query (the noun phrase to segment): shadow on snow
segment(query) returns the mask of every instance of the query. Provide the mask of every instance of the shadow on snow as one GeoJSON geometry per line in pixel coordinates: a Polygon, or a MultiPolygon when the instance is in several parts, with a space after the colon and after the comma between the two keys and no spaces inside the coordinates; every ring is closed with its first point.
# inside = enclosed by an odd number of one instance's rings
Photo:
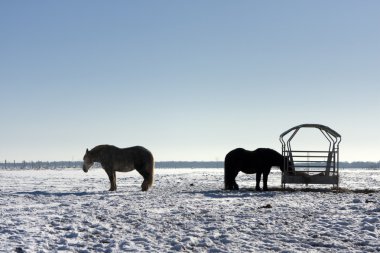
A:
{"type": "Polygon", "coordinates": [[[373,193],[380,192],[380,190],[376,189],[349,189],[341,188],[337,189],[325,188],[284,188],[286,189],[280,188],[270,188],[269,191],[257,191],[253,188],[242,188],[237,191],[220,190],[198,191],[188,191],[182,193],[195,194],[201,194],[209,198],[239,198],[260,197],[274,197],[280,194],[291,194],[297,192],[308,192],[331,193],[337,193],[335,194],[344,193],[360,193],[369,194],[373,193]]]}
{"type": "Polygon", "coordinates": [[[100,193],[104,193],[104,191],[92,192],[57,192],[39,191],[32,191],[28,192],[16,192],[11,194],[18,195],[24,195],[43,196],[57,196],[55,197],[67,196],[71,195],[78,196],[85,196],[96,195],[100,193]]]}

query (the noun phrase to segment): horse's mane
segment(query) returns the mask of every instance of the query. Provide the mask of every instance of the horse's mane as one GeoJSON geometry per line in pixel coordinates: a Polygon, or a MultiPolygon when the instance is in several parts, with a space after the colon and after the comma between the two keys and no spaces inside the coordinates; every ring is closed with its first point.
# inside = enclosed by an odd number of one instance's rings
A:
{"type": "Polygon", "coordinates": [[[90,154],[94,156],[99,156],[102,151],[112,148],[118,148],[112,145],[109,145],[105,144],[103,145],[99,145],[95,147],[88,152],[92,153],[90,154]]]}

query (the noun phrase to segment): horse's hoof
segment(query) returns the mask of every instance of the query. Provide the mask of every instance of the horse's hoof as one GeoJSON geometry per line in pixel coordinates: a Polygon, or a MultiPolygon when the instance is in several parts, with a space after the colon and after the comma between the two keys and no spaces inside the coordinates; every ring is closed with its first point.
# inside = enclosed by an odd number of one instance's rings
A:
{"type": "Polygon", "coordinates": [[[233,187],[231,186],[225,186],[225,190],[233,190],[233,187]]]}
{"type": "Polygon", "coordinates": [[[149,189],[149,185],[148,182],[144,181],[141,186],[142,191],[147,191],[149,189]]]}
{"type": "Polygon", "coordinates": [[[262,191],[262,189],[260,188],[256,188],[256,191],[262,191]]]}
{"type": "Polygon", "coordinates": [[[116,191],[116,189],[111,189],[113,188],[109,189],[109,191],[116,191]]]}

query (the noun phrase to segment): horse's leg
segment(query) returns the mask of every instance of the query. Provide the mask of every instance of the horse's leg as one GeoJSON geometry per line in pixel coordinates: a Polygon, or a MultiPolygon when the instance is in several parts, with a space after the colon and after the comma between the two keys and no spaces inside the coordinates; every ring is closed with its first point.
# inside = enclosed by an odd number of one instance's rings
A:
{"type": "Polygon", "coordinates": [[[108,169],[107,171],[106,169],[106,172],[109,178],[110,182],[110,187],[109,191],[116,191],[116,175],[115,171],[112,171],[108,169]]]}
{"type": "Polygon", "coordinates": [[[256,175],[256,191],[261,191],[260,184],[261,176],[262,172],[257,172],[256,175]]]}
{"type": "Polygon", "coordinates": [[[237,184],[235,179],[238,173],[237,171],[236,175],[233,180],[232,185],[232,190],[239,190],[239,188],[238,184],[237,184]]]}
{"type": "Polygon", "coordinates": [[[116,183],[116,172],[114,171],[112,171],[113,179],[112,183],[113,181],[113,189],[115,192],[117,188],[116,183]]]}
{"type": "Polygon", "coordinates": [[[263,175],[263,189],[264,191],[268,191],[267,183],[269,172],[267,173],[268,172],[264,172],[263,175]]]}
{"type": "Polygon", "coordinates": [[[142,190],[143,191],[147,191],[152,184],[153,182],[153,165],[151,169],[136,169],[139,173],[140,174],[143,176],[144,180],[141,186],[142,190]]]}

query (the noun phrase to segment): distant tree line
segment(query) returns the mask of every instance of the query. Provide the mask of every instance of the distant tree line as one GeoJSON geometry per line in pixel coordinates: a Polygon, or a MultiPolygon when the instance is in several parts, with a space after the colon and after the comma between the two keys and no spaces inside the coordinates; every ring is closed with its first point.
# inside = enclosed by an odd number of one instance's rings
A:
{"type": "Polygon", "coordinates": [[[220,161],[163,161],[159,162],[156,162],[155,165],[156,168],[223,168],[224,166],[224,162],[220,161]]]}
{"type": "Polygon", "coordinates": [[[340,162],[339,164],[340,168],[358,168],[375,169],[380,169],[380,161],[378,162],[368,162],[360,161],[356,161],[354,162],[340,162]]]}
{"type": "Polygon", "coordinates": [[[24,161],[20,162],[12,161],[13,162],[7,161],[3,161],[5,162],[0,163],[0,168],[3,169],[55,169],[74,168],[78,168],[82,167],[82,162],[78,161],[51,161],[53,162],[45,161],[24,161]]]}
{"type": "MultiPolygon", "coordinates": [[[[9,161],[5,161],[0,164],[0,169],[53,169],[76,168],[81,168],[83,163],[82,161],[55,161],[51,162],[47,161],[26,161],[18,162],[14,161],[10,162],[9,161]]],[[[155,167],[158,168],[223,168],[223,162],[211,161],[163,161],[161,162],[155,162],[155,167]]],[[[93,167],[101,167],[100,164],[95,163],[93,167]]]]}
{"type": "MultiPolygon", "coordinates": [[[[20,162],[12,161],[4,161],[0,163],[0,169],[54,169],[77,168],[82,168],[82,161],[55,161],[51,162],[47,161],[24,161],[20,162]]],[[[160,168],[178,169],[183,168],[224,168],[224,161],[159,161],[155,163],[155,167],[159,169],[160,168]]],[[[339,165],[340,168],[353,168],[376,169],[380,169],[380,162],[369,162],[357,161],[355,162],[340,162],[339,165]]],[[[94,167],[100,167],[100,164],[95,163],[94,167]]]]}

